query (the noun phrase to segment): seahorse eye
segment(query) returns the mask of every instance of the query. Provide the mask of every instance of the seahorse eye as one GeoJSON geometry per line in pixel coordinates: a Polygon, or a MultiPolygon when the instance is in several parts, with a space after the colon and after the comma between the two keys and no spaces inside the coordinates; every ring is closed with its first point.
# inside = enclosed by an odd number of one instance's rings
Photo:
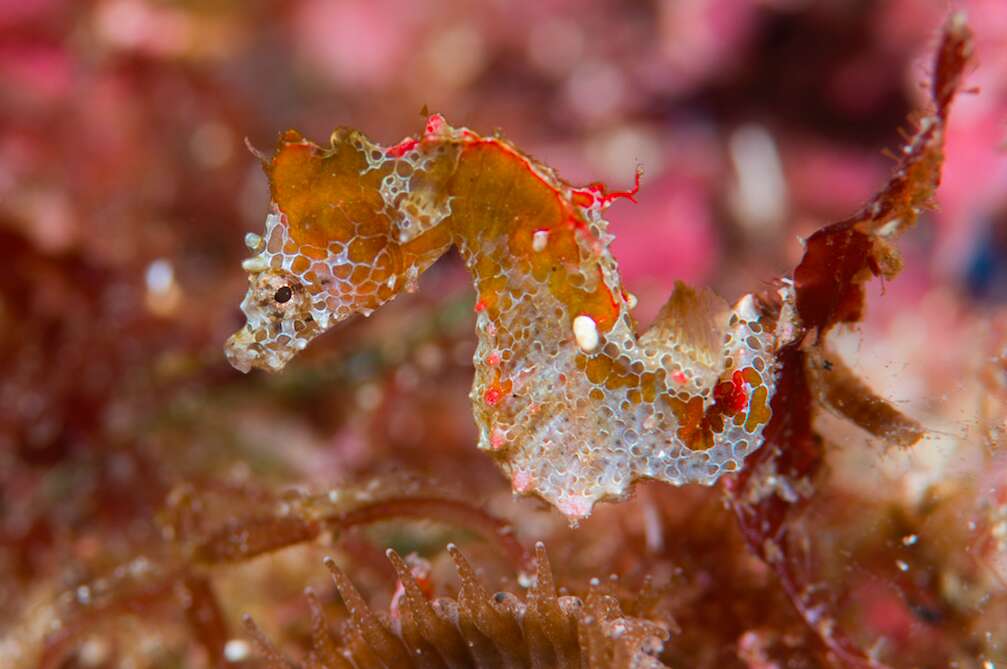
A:
{"type": "Polygon", "coordinates": [[[274,293],[274,298],[277,303],[285,303],[289,301],[292,297],[292,289],[288,286],[282,286],[274,293]]]}

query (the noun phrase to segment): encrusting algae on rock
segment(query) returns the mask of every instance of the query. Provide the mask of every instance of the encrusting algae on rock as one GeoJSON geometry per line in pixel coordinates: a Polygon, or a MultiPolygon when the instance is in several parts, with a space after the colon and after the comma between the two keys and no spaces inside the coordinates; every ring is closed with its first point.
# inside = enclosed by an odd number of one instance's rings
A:
{"type": "MultiPolygon", "coordinates": [[[[244,262],[251,284],[242,306],[248,323],[227,342],[227,357],[237,369],[279,370],[317,335],[356,313],[368,314],[403,291],[414,291],[419,274],[455,245],[475,278],[478,339],[472,397],[480,447],[496,459],[511,478],[514,492],[542,496],[574,522],[588,516],[597,501],[625,498],[635,480],[713,484],[723,473],[740,470],[746,457],[761,445],[775,386],[774,356],[793,324],[777,321],[749,294],[732,307],[711,292],[678,284],[651,329],[638,336],[629,294],[623,289],[602,212],[615,200],[637,192],[609,193],[600,183],[577,189],[500,137],[484,137],[432,115],[421,135],[384,148],[354,130],[338,129],[325,149],[288,130],[273,157],[266,164],[273,204],[263,237],[250,233],[245,240],[255,255],[244,262]]],[[[786,285],[777,298],[785,304],[793,301],[786,285]]]]}

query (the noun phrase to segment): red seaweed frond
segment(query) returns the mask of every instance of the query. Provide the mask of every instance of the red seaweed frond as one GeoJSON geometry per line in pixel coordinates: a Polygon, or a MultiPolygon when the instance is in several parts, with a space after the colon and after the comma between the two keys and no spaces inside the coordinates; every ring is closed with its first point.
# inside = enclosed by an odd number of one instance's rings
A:
{"type": "Polygon", "coordinates": [[[796,537],[789,536],[790,523],[814,495],[822,468],[825,442],[812,426],[817,405],[834,409],[864,429],[894,445],[909,447],[923,436],[922,428],[872,392],[828,352],[825,336],[836,324],[858,322],[864,314],[864,284],[873,277],[893,278],[901,268],[901,259],[890,241],[914,223],[922,210],[933,206],[934,193],[940,181],[945,125],[953,98],[959,91],[972,54],[972,36],[962,14],[953,14],[945,25],[933,68],[931,113],[920,118],[915,131],[902,152],[902,159],[886,186],[852,218],[822,228],[808,239],[804,256],[794,273],[797,318],[803,330],[777,356],[780,373],[777,393],[772,402],[773,416],[765,431],[766,444],[739,475],[726,486],[742,532],[752,550],[773,567],[793,603],[833,656],[847,666],[876,667],[881,665],[836,628],[829,601],[816,595],[804,577],[796,537]]]}
{"type": "Polygon", "coordinates": [[[963,15],[956,13],[946,23],[934,62],[932,85],[932,110],[917,121],[915,131],[902,150],[902,158],[885,187],[857,213],[849,219],[824,227],[807,239],[805,254],[794,272],[798,315],[806,329],[816,329],[820,336],[836,324],[860,321],[863,314],[864,301],[863,284],[872,277],[879,276],[889,280],[901,270],[901,258],[889,242],[914,224],[922,210],[933,207],[935,191],[940,184],[945,125],[955,94],[959,91],[973,51],[971,34],[963,15]]]}

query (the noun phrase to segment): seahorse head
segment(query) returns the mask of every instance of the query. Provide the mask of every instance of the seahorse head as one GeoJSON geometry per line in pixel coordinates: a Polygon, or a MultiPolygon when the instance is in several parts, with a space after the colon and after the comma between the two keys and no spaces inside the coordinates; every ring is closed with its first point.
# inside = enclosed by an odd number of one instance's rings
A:
{"type": "MultiPolygon", "coordinates": [[[[249,271],[249,288],[241,304],[241,309],[247,319],[245,326],[229,338],[225,350],[229,362],[243,373],[254,367],[272,371],[282,369],[291,358],[324,329],[313,311],[311,287],[291,272],[280,269],[270,269],[259,255],[246,261],[245,266],[249,271]]],[[[249,235],[252,240],[258,239],[256,235],[249,235]]]]}
{"type": "Polygon", "coordinates": [[[432,142],[411,141],[404,150],[401,145],[384,149],[352,130],[336,130],[328,148],[319,147],[292,131],[284,134],[273,158],[263,161],[270,185],[272,211],[267,217],[264,235],[247,234],[246,243],[255,255],[242,263],[249,276],[249,289],[241,305],[248,323],[230,338],[225,351],[232,365],[245,372],[254,367],[270,371],[279,370],[314,337],[356,313],[368,314],[403,291],[413,290],[419,275],[453,243],[450,231],[440,224],[450,212],[449,201],[440,183],[450,171],[449,154],[432,142]]]}

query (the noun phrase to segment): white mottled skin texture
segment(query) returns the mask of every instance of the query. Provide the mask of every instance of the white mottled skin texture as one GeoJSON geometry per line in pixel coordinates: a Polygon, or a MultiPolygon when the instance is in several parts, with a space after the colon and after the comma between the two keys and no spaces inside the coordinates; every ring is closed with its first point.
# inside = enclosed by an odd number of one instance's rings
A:
{"type": "MultiPolygon", "coordinates": [[[[380,193],[388,221],[387,243],[390,250],[439,226],[453,226],[453,197],[431,191],[424,176],[438,148],[451,147],[451,160],[461,161],[469,145],[495,143],[501,152],[565,199],[569,213],[585,223],[576,240],[580,260],[566,279],[591,288],[603,282],[619,312],[614,324],[602,332],[589,317],[572,311],[545,282],[522,270],[525,261],[508,257],[508,242],[488,236],[455,233],[453,241],[476,278],[476,290],[485,290],[478,264],[491,255],[506,280],[496,318],[481,310],[476,323],[478,342],[472,398],[481,448],[495,458],[511,479],[515,492],[538,495],[553,504],[573,522],[588,516],[597,501],[624,499],[635,480],[654,479],[678,485],[692,482],[711,485],[724,473],[742,468],[745,457],[760,446],[776,381],[775,352],[795,330],[791,308],[784,319],[763,322],[750,295],[731,307],[708,291],[697,292],[681,285],[647,333],[636,334],[628,293],[623,292],[616,262],[607,249],[612,238],[601,212],[612,200],[596,189],[575,189],[501,139],[486,140],[465,129],[453,128],[433,117],[422,140],[407,151],[394,151],[368,143],[359,148],[366,156],[365,172],[383,170],[380,193]],[[730,387],[733,378],[740,397],[738,413],[722,417],[699,449],[682,439],[682,415],[670,407],[676,397],[708,412],[718,401],[716,388],[730,387]],[[586,370],[595,364],[630,381],[621,384],[608,377],[592,379],[586,370]],[[757,387],[765,400],[760,420],[748,420],[757,387]],[[642,378],[650,378],[652,396],[639,394],[642,378]],[[510,384],[506,393],[497,391],[501,377],[510,384]]],[[[417,276],[444,251],[429,254],[402,274],[375,281],[348,278],[361,264],[349,262],[345,244],[334,243],[307,256],[290,238],[285,215],[274,208],[261,239],[251,235],[250,288],[241,306],[248,323],[228,341],[227,356],[235,368],[279,370],[316,335],[361,310],[353,307],[362,291],[385,291],[389,299],[402,290],[413,290],[417,276]],[[291,287],[291,299],[280,304],[273,298],[283,286],[291,287]]],[[[530,239],[531,253],[548,253],[555,236],[539,230],[530,239]]],[[[791,290],[784,286],[780,296],[785,305],[791,303],[791,290]]],[[[536,214],[514,210],[515,221],[536,214]]]]}

